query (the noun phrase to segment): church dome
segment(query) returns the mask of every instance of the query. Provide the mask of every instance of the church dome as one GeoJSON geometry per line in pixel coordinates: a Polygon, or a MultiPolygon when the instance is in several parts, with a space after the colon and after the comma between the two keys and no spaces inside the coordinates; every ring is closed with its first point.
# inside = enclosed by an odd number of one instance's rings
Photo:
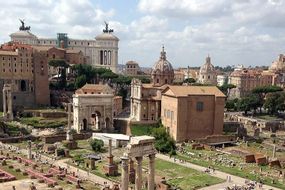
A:
{"type": "Polygon", "coordinates": [[[211,59],[209,56],[206,58],[206,62],[205,64],[201,66],[200,70],[200,74],[205,74],[214,73],[216,72],[214,67],[211,63],[211,59]]]}
{"type": "Polygon", "coordinates": [[[152,69],[151,76],[152,74],[153,85],[156,86],[161,86],[165,84],[172,84],[172,83],[174,79],[174,72],[173,68],[171,64],[166,58],[166,52],[164,51],[164,47],[162,47],[160,58],[155,64],[152,69]]]}
{"type": "Polygon", "coordinates": [[[98,40],[110,40],[119,41],[119,38],[114,35],[110,33],[103,33],[101,34],[96,36],[95,39],[98,40]]]}
{"type": "Polygon", "coordinates": [[[152,69],[152,74],[157,74],[162,73],[160,74],[167,73],[172,73],[174,74],[173,68],[171,64],[166,58],[166,51],[165,53],[164,48],[163,46],[160,58],[155,64],[152,69]]]}

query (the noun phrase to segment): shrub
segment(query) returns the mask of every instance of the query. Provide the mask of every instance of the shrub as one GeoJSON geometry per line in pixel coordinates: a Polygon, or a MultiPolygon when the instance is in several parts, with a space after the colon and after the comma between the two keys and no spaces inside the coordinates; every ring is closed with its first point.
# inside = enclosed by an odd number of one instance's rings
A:
{"type": "Polygon", "coordinates": [[[94,139],[90,140],[90,145],[93,151],[98,152],[102,152],[103,150],[104,142],[101,140],[97,139],[94,139]]]}

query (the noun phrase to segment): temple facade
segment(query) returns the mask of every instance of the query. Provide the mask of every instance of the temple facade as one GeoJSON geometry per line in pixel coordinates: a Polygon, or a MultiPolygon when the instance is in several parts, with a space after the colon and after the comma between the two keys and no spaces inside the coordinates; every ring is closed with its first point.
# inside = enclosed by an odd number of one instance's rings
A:
{"type": "Polygon", "coordinates": [[[151,73],[152,79],[152,84],[144,84],[138,79],[133,79],[131,85],[131,119],[135,121],[156,121],[160,118],[161,110],[161,92],[166,88],[168,84],[172,84],[174,79],[174,71],[172,66],[170,62],[166,58],[166,53],[163,46],[159,60],[155,63],[151,73]]]}

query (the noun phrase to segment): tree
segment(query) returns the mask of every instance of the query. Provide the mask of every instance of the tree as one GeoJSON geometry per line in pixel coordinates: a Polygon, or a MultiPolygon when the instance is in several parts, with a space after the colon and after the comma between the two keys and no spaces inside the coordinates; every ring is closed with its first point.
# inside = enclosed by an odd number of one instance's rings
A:
{"type": "Polygon", "coordinates": [[[231,84],[225,84],[221,86],[218,86],[218,87],[228,98],[229,92],[229,90],[236,87],[235,85],[231,84]]]}
{"type": "Polygon", "coordinates": [[[87,82],[86,75],[82,75],[78,77],[75,79],[75,81],[74,85],[76,89],[80,88],[86,84],[87,82]]]}
{"type": "Polygon", "coordinates": [[[154,128],[152,131],[152,136],[154,136],[156,140],[155,141],[155,148],[159,151],[163,153],[168,153],[175,154],[176,146],[175,147],[175,142],[170,136],[167,132],[165,128],[166,127],[161,126],[157,128],[154,128]]]}
{"type": "Polygon", "coordinates": [[[94,139],[90,140],[90,145],[93,151],[98,152],[102,152],[103,150],[104,142],[101,140],[97,139],[94,139]]]}
{"type": "Polygon", "coordinates": [[[274,92],[276,93],[271,93],[266,96],[266,99],[264,103],[263,107],[268,110],[268,113],[274,115],[272,114],[276,114],[280,111],[284,111],[285,109],[285,103],[284,105],[285,98],[285,94],[282,92],[274,92]]]}
{"type": "Polygon", "coordinates": [[[69,66],[65,61],[66,60],[60,59],[51,59],[53,60],[49,60],[49,66],[55,67],[58,68],[58,74],[57,78],[61,77],[60,78],[60,80],[58,82],[58,86],[61,90],[61,88],[65,88],[66,86],[66,68],[70,67],[69,66]]]}
{"type": "Polygon", "coordinates": [[[197,81],[193,78],[188,78],[184,80],[183,83],[191,83],[189,84],[194,83],[197,81]]]}
{"type": "Polygon", "coordinates": [[[225,108],[228,110],[237,110],[237,105],[238,99],[236,98],[234,99],[230,99],[226,101],[225,108]]]}
{"type": "Polygon", "coordinates": [[[271,93],[282,91],[284,90],[280,87],[276,86],[259,86],[261,87],[257,87],[252,90],[252,93],[257,95],[259,99],[260,104],[259,105],[259,109],[260,111],[259,110],[260,114],[262,111],[262,107],[264,103],[264,100],[266,96],[266,94],[271,93]]]}
{"type": "Polygon", "coordinates": [[[251,110],[250,102],[250,98],[249,97],[245,97],[241,99],[239,99],[239,101],[237,103],[237,107],[239,111],[244,111],[244,114],[247,115],[247,112],[251,110]]]}

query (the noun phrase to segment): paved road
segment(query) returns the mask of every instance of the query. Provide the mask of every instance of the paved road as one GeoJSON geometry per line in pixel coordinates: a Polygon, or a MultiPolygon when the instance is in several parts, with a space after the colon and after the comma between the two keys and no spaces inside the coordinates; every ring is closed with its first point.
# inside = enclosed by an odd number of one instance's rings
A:
{"type": "MultiPolygon", "coordinates": [[[[229,176],[231,177],[231,184],[242,185],[246,184],[243,182],[247,179],[236,176],[228,174],[224,172],[218,171],[217,170],[213,173],[210,173],[211,176],[213,176],[226,180],[228,175],[229,176]]],[[[187,162],[181,163],[177,161],[175,163],[173,158],[168,158],[170,157],[165,155],[159,154],[157,154],[156,157],[160,159],[174,163],[190,168],[195,169],[195,170],[204,172],[207,168],[205,167],[200,166],[187,162]]],[[[228,186],[230,184],[228,183],[222,183],[224,184],[219,184],[215,185],[216,187],[217,188],[213,188],[215,186],[211,186],[212,188],[204,188],[204,190],[209,189],[209,190],[222,189],[228,186]]],[[[273,187],[267,185],[263,185],[263,190],[270,190],[268,189],[277,190],[281,190],[281,189],[273,187]]]]}

